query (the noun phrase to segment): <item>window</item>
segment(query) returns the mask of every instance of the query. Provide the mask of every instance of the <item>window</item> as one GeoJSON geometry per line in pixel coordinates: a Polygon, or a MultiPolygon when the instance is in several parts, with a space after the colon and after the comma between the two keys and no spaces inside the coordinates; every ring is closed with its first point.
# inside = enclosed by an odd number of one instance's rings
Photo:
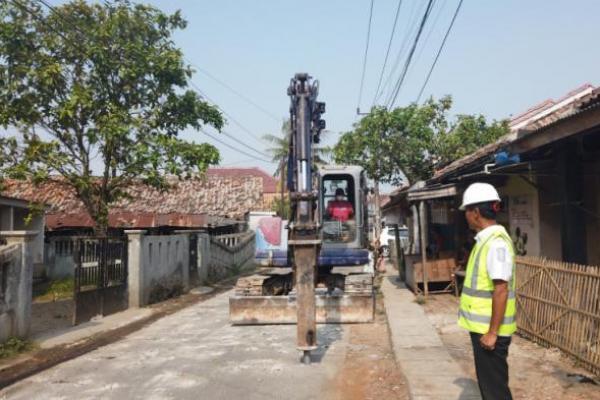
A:
{"type": "Polygon", "coordinates": [[[332,174],[323,176],[322,185],[322,208],[323,232],[324,240],[328,242],[350,242],[355,240],[356,236],[356,204],[355,187],[353,177],[347,174],[335,175],[332,174]]]}

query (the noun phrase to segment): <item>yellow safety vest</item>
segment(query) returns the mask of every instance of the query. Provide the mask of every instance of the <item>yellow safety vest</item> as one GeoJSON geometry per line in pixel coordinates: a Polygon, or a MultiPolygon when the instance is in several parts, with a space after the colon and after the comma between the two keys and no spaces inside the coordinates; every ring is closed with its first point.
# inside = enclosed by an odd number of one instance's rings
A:
{"type": "Polygon", "coordinates": [[[488,332],[492,314],[492,296],[494,289],[493,281],[489,276],[487,268],[487,258],[491,241],[500,238],[507,242],[513,259],[513,269],[511,279],[509,283],[509,294],[504,318],[498,332],[502,336],[509,336],[517,330],[515,315],[516,307],[515,303],[516,273],[514,260],[515,256],[512,240],[502,226],[498,226],[486,239],[476,243],[470,255],[467,266],[465,279],[460,300],[459,316],[458,325],[471,332],[483,334],[488,332]]]}

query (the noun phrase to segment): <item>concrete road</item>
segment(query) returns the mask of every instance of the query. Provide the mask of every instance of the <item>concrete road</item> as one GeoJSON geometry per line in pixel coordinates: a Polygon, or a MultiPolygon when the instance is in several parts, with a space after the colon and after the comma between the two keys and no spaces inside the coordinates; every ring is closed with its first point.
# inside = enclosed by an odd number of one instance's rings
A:
{"type": "Polygon", "coordinates": [[[318,327],[320,349],[316,351],[313,364],[308,367],[299,363],[299,354],[295,348],[295,326],[256,326],[234,327],[228,323],[228,292],[209,300],[192,306],[166,317],[118,342],[57,366],[0,391],[0,399],[145,399],[241,399],[248,400],[271,399],[308,399],[325,398],[324,394],[329,393],[331,381],[343,362],[347,346],[347,327],[331,325],[318,327]]]}

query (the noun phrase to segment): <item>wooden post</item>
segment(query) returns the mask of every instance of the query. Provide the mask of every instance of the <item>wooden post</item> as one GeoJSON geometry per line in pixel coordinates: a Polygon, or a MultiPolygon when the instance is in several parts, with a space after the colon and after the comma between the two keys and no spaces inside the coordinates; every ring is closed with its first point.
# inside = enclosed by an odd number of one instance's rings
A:
{"type": "Polygon", "coordinates": [[[426,250],[427,244],[427,207],[425,201],[421,201],[419,206],[420,228],[421,244],[422,266],[422,270],[424,291],[424,295],[428,297],[428,283],[427,270],[426,266],[427,260],[426,250]]]}
{"type": "Polygon", "coordinates": [[[404,262],[403,258],[403,252],[401,248],[399,233],[399,224],[395,224],[393,225],[395,232],[395,241],[396,257],[396,261],[398,268],[399,279],[400,281],[404,281],[404,273],[403,266],[404,262]]]}

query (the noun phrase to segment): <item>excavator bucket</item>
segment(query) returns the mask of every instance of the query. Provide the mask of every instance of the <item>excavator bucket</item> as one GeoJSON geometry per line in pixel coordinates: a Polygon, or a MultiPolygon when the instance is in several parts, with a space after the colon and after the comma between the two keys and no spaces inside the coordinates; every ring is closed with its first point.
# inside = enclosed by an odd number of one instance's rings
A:
{"type": "MultiPolygon", "coordinates": [[[[229,300],[230,322],[235,325],[278,324],[295,324],[297,320],[297,298],[294,291],[287,295],[262,295],[264,282],[268,276],[256,275],[239,279],[237,283],[235,293],[229,300]]],[[[336,290],[330,293],[318,288],[315,296],[316,308],[316,323],[368,323],[374,320],[375,298],[373,290],[373,277],[369,274],[355,274],[344,277],[344,290],[336,290]]]]}
{"type": "MultiPolygon", "coordinates": [[[[292,295],[286,296],[233,296],[229,298],[230,322],[235,325],[282,324],[295,324],[297,320],[297,306],[296,297],[292,295]]],[[[373,294],[345,294],[341,295],[316,295],[316,315],[317,323],[367,323],[373,321],[375,303],[373,294]]]]}

